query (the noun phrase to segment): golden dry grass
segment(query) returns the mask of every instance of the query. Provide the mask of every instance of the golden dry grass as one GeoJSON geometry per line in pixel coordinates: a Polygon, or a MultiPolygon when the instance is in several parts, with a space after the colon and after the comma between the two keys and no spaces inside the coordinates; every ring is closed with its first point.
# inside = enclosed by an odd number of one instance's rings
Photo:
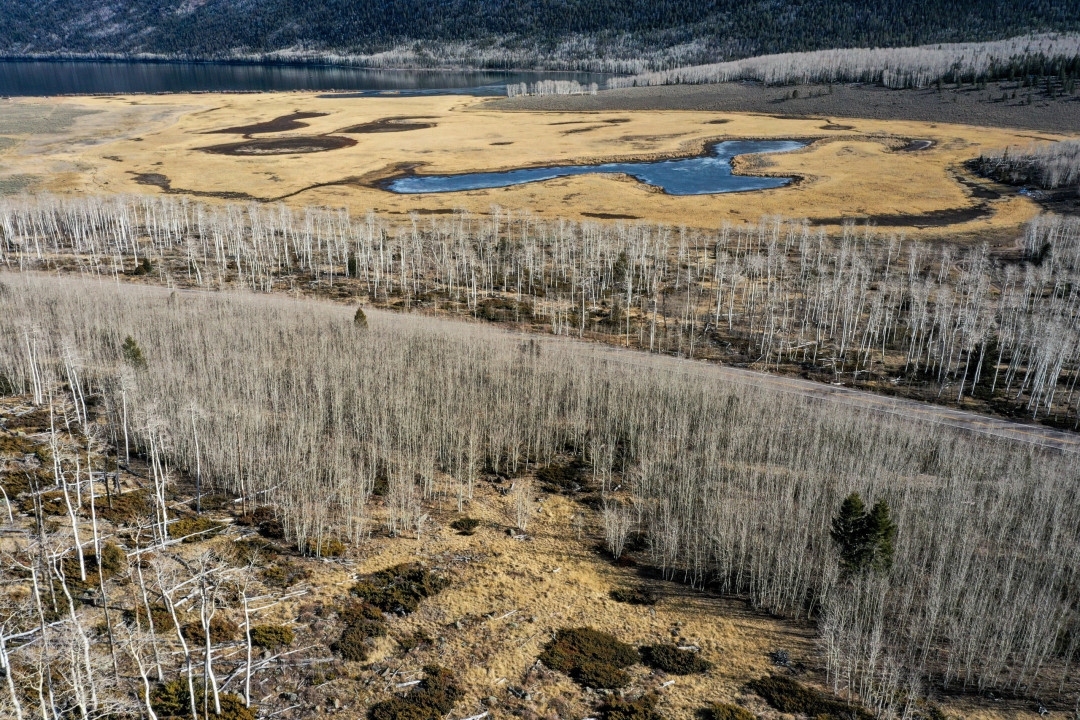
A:
{"type": "MultiPolygon", "coordinates": [[[[964,161],[988,149],[1028,144],[1037,137],[1028,131],[902,121],[851,119],[793,119],[757,114],[661,111],[585,113],[505,112],[486,108],[484,99],[452,96],[335,98],[299,93],[246,95],[188,95],[7,100],[9,107],[38,105],[42,115],[53,114],[58,103],[72,119],[69,129],[45,134],[31,122],[28,133],[6,133],[18,143],[0,151],[0,175],[43,175],[39,189],[68,193],[162,192],[135,179],[138,174],[164,175],[173,190],[202,194],[242,194],[262,200],[280,198],[296,206],[318,204],[393,213],[450,211],[457,208],[484,213],[494,204],[544,215],[582,218],[599,214],[712,227],[724,220],[753,222],[766,213],[830,222],[842,217],[912,215],[974,207],[978,201],[954,178],[964,161]],[[801,175],[798,186],[748,193],[685,197],[670,196],[625,177],[586,175],[508,188],[404,197],[379,189],[373,183],[410,165],[423,173],[461,173],[561,163],[654,158],[699,153],[709,141],[733,138],[804,138],[816,141],[807,150],[766,157],[758,172],[801,175]],[[420,117],[435,127],[351,135],[357,145],[320,153],[239,157],[201,152],[199,148],[243,139],[210,131],[265,121],[297,111],[327,113],[304,121],[309,127],[259,138],[326,134],[393,117],[420,117]],[[898,150],[912,138],[933,140],[933,147],[916,153],[898,150]],[[75,116],[74,109],[98,111],[75,116]]],[[[1013,228],[1039,211],[1034,202],[1011,191],[991,204],[991,216],[949,226],[923,229],[923,234],[962,233],[1013,228]]],[[[1061,136],[1044,133],[1037,138],[1053,139],[1061,136]]],[[[925,224],[913,217],[908,226],[925,224]]]]}

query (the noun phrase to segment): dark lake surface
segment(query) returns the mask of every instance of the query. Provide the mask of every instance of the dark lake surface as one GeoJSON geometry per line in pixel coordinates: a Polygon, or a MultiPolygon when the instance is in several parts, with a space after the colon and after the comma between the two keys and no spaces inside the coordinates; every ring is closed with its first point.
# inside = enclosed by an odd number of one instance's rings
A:
{"type": "Polygon", "coordinates": [[[779,177],[758,177],[733,174],[731,160],[738,155],[788,152],[805,147],[808,143],[791,140],[766,141],[748,140],[720,142],[711,147],[709,152],[702,156],[650,162],[609,163],[593,165],[570,165],[530,168],[501,172],[487,172],[452,175],[418,175],[399,178],[386,183],[385,189],[402,194],[435,193],[504,187],[568,176],[596,173],[629,175],[646,184],[658,187],[669,195],[695,195],[737,192],[777,188],[789,184],[793,178],[779,177]]]}
{"type": "Polygon", "coordinates": [[[503,95],[507,83],[533,83],[546,79],[573,80],[583,84],[595,82],[603,87],[607,77],[592,73],[380,70],[337,66],[170,62],[30,61],[0,60],[0,96],[42,96],[77,94],[202,92],[255,92],[290,91],[344,92],[360,96],[393,93],[404,95],[450,94],[503,95]]]}

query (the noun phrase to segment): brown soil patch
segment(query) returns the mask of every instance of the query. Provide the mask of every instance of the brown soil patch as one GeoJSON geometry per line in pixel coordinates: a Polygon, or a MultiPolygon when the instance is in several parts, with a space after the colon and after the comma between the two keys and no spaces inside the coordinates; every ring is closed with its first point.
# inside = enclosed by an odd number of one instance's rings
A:
{"type": "Polygon", "coordinates": [[[815,221],[823,225],[840,225],[847,221],[854,221],[860,224],[868,223],[881,227],[914,227],[919,228],[940,227],[969,222],[983,217],[990,214],[990,209],[984,202],[974,206],[968,207],[942,209],[919,214],[883,214],[879,215],[824,218],[815,221]]]}
{"type": "Polygon", "coordinates": [[[934,140],[922,139],[912,139],[904,146],[898,149],[902,152],[915,152],[924,151],[932,148],[935,144],[934,140]]]}
{"type": "Polygon", "coordinates": [[[593,212],[583,212],[582,215],[588,217],[599,219],[615,220],[622,219],[640,219],[640,216],[617,213],[593,212]]]}
{"type": "Polygon", "coordinates": [[[849,125],[837,124],[832,123],[828,123],[819,127],[824,130],[844,131],[853,129],[853,126],[849,125]]]}
{"type": "Polygon", "coordinates": [[[431,122],[417,122],[415,121],[434,119],[430,116],[400,116],[384,118],[374,121],[356,125],[337,131],[343,133],[356,134],[386,133],[411,131],[436,127],[437,123],[431,122]]]}
{"type": "Polygon", "coordinates": [[[238,126],[208,131],[203,134],[235,134],[247,136],[255,134],[275,133],[292,131],[308,127],[308,123],[300,122],[300,120],[328,115],[328,113],[320,112],[297,112],[280,116],[268,121],[244,126],[238,126]]]}
{"type": "Polygon", "coordinates": [[[199,148],[200,151],[208,153],[235,156],[258,156],[323,152],[357,145],[357,141],[351,138],[331,135],[320,136],[300,136],[276,138],[253,139],[235,143],[229,143],[199,148]]]}
{"type": "Polygon", "coordinates": [[[581,127],[562,131],[563,136],[564,135],[588,132],[604,128],[602,125],[592,125],[590,126],[581,127]]]}

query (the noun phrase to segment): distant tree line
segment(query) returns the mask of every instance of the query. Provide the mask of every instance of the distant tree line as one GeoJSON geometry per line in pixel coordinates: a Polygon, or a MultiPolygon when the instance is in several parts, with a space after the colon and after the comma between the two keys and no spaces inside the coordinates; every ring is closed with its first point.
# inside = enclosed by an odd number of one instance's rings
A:
{"type": "Polygon", "coordinates": [[[844,48],[766,55],[704,65],[690,65],[609,80],[609,88],[679,84],[702,84],[752,80],[771,85],[860,82],[881,84],[891,88],[921,88],[948,83],[984,83],[995,80],[1018,81],[1035,90],[1043,89],[1049,95],[1074,93],[1080,72],[1080,34],[1020,36],[1005,40],[976,43],[939,44],[917,47],[844,48]]]}
{"type": "Polygon", "coordinates": [[[1003,0],[886,0],[872,4],[850,0],[806,0],[795,3],[750,3],[733,0],[686,2],[678,0],[539,0],[451,0],[434,4],[420,0],[267,0],[255,12],[241,0],[212,0],[197,3],[169,0],[108,4],[89,14],[76,0],[0,0],[0,51],[10,54],[87,53],[146,54],[175,57],[222,58],[287,53],[294,58],[371,55],[394,50],[398,59],[480,61],[511,67],[529,65],[595,67],[596,60],[648,60],[638,71],[666,69],[678,64],[714,62],[756,55],[851,47],[899,47],[945,42],[985,41],[1033,32],[1080,30],[1080,16],[1075,0],[1042,0],[1020,3],[1003,0]],[[418,42],[427,48],[413,53],[418,42]]]}

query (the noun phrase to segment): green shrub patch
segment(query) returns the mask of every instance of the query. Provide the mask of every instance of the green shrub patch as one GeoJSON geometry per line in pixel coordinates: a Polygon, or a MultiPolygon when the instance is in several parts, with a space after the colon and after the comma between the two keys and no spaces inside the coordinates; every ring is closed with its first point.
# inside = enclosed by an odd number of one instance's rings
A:
{"type": "MultiPolygon", "coordinates": [[[[174,720],[191,719],[191,700],[186,679],[178,679],[158,686],[151,693],[151,704],[159,720],[174,719],[174,720]]],[[[228,693],[222,693],[219,697],[222,713],[218,714],[212,713],[214,703],[210,703],[210,712],[206,719],[223,720],[256,720],[256,706],[246,707],[241,697],[228,693]]],[[[201,718],[204,697],[202,683],[195,682],[195,705],[201,718]]]]}
{"type": "Polygon", "coordinates": [[[476,519],[467,517],[463,517],[455,520],[450,523],[450,527],[462,535],[473,535],[476,529],[480,525],[480,521],[476,519]]]}
{"type": "Polygon", "coordinates": [[[128,523],[150,515],[151,509],[148,492],[143,490],[134,490],[126,493],[112,495],[111,499],[98,497],[95,501],[95,512],[98,518],[117,524],[128,523]]]}
{"type": "Polygon", "coordinates": [[[873,715],[869,711],[841,700],[831,695],[804,685],[793,679],[782,676],[766,676],[748,683],[747,687],[760,696],[771,706],[784,713],[799,714],[814,718],[834,718],[838,720],[873,720],[873,715]]]}
{"type": "Polygon", "coordinates": [[[586,463],[576,460],[567,465],[557,464],[551,464],[541,468],[536,473],[536,478],[542,490],[552,493],[572,494],[590,489],[583,472],[587,467],[586,463]]]}
{"type": "Polygon", "coordinates": [[[340,610],[339,614],[346,626],[338,640],[332,644],[331,649],[345,660],[360,662],[367,658],[368,646],[367,639],[374,637],[381,637],[388,633],[381,610],[366,602],[356,602],[340,610]]]}
{"type": "Polygon", "coordinates": [[[261,647],[272,650],[287,646],[291,644],[295,638],[293,631],[288,626],[272,625],[258,625],[251,628],[251,638],[252,644],[261,647]]]}
{"type": "Polygon", "coordinates": [[[609,697],[600,710],[604,720],[662,720],[663,716],[655,710],[658,697],[654,694],[650,693],[633,700],[624,699],[613,696],[609,697]]]}
{"type": "Polygon", "coordinates": [[[168,535],[173,538],[183,538],[184,543],[197,542],[219,534],[225,526],[206,517],[184,517],[171,522],[168,527],[168,535]]]}
{"type": "Polygon", "coordinates": [[[439,720],[449,713],[463,694],[450,671],[437,665],[424,666],[425,678],[408,694],[377,703],[371,707],[368,714],[369,720],[439,720]]]}
{"type": "Polygon", "coordinates": [[[710,703],[697,714],[703,720],[756,720],[756,716],[748,710],[740,706],[727,703],[710,703]]]}
{"type": "Polygon", "coordinates": [[[402,564],[376,572],[361,580],[352,587],[351,592],[366,602],[384,612],[405,615],[414,612],[422,600],[436,595],[448,586],[449,581],[417,564],[402,564]]]}
{"type": "MultiPolygon", "coordinates": [[[[234,622],[216,614],[209,622],[209,634],[212,645],[236,640],[239,634],[239,628],[234,622]]],[[[205,637],[201,623],[193,623],[183,626],[182,632],[186,638],[201,645],[205,642],[205,637]]]]}
{"type": "Polygon", "coordinates": [[[640,656],[634,647],[620,641],[612,635],[589,628],[559,629],[555,638],[546,645],[539,658],[546,666],[569,675],[583,685],[596,688],[614,688],[626,686],[629,678],[623,669],[639,661],[640,656]]]}
{"type": "Polygon", "coordinates": [[[639,588],[618,588],[611,591],[610,594],[611,598],[616,601],[633,605],[651,606],[656,604],[658,600],[655,594],[648,588],[641,587],[639,588]]]}
{"type": "Polygon", "coordinates": [[[671,674],[684,675],[705,673],[711,668],[713,664],[700,657],[698,653],[691,650],[680,649],[674,645],[661,644],[641,647],[640,652],[643,663],[652,668],[671,674]]]}

